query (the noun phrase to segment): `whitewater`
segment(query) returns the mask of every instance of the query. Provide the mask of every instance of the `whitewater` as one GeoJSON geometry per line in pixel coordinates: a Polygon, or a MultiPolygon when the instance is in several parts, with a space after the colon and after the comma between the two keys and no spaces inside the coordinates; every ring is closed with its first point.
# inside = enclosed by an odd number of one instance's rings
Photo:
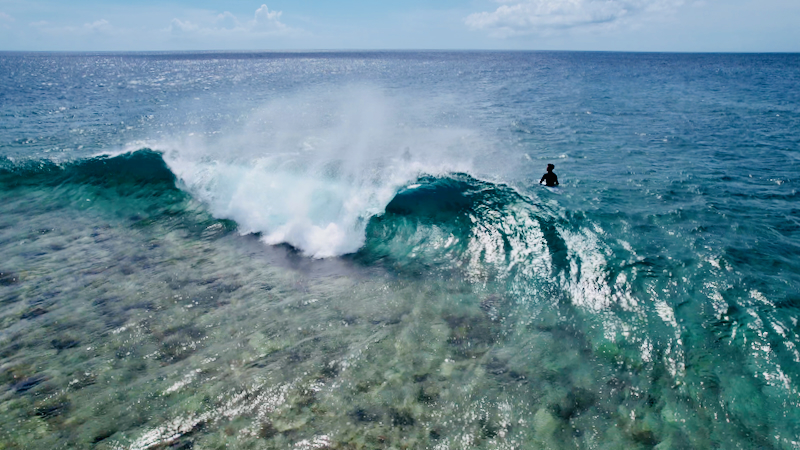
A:
{"type": "Polygon", "coordinates": [[[800,448],[800,220],[797,187],[800,159],[800,59],[797,55],[735,55],[524,52],[376,52],[0,54],[0,448],[424,448],[435,449],[622,448],[800,448]],[[552,163],[562,185],[555,191],[538,185],[547,164],[552,163]]]}

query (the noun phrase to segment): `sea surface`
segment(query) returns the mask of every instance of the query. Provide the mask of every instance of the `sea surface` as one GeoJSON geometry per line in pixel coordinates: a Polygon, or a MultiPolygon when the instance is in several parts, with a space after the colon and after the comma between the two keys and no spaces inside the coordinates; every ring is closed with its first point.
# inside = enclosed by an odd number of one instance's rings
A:
{"type": "Polygon", "coordinates": [[[558,52],[18,53],[0,53],[0,449],[10,449],[621,449],[800,449],[800,54],[655,54],[558,52]],[[561,184],[552,190],[538,184],[550,162],[561,184]]]}

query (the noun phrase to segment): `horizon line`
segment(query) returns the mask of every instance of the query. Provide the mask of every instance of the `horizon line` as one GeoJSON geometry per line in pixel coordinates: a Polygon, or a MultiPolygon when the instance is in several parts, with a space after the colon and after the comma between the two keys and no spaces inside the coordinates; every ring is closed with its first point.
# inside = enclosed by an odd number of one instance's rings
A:
{"type": "Polygon", "coordinates": [[[243,54],[265,53],[271,53],[275,54],[308,53],[410,53],[414,52],[423,53],[441,53],[445,52],[498,53],[606,53],[661,54],[737,54],[745,55],[768,54],[800,55],[800,51],[697,51],[643,50],[580,50],[524,49],[448,49],[444,48],[438,49],[414,49],[396,48],[374,49],[345,49],[236,49],[152,50],[4,50],[0,49],[0,54],[9,53],[64,54],[190,54],[238,53],[243,54]]]}

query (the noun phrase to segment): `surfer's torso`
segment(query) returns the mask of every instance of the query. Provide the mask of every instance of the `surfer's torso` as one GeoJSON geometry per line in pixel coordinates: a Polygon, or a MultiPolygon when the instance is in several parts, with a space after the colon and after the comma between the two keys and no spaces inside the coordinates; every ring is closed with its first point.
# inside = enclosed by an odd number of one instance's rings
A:
{"type": "Polygon", "coordinates": [[[554,172],[548,172],[543,175],[543,176],[540,181],[540,184],[545,181],[545,185],[551,187],[559,185],[558,181],[557,176],[554,172]]]}

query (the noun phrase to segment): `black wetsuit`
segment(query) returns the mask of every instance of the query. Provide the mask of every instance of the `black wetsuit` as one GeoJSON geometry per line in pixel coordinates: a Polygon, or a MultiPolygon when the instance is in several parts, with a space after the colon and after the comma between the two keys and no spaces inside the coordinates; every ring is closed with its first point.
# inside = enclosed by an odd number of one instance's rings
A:
{"type": "Polygon", "coordinates": [[[548,173],[544,174],[540,181],[540,185],[544,180],[546,186],[551,187],[557,186],[559,184],[558,181],[557,176],[555,173],[551,172],[546,172],[548,173]]]}

